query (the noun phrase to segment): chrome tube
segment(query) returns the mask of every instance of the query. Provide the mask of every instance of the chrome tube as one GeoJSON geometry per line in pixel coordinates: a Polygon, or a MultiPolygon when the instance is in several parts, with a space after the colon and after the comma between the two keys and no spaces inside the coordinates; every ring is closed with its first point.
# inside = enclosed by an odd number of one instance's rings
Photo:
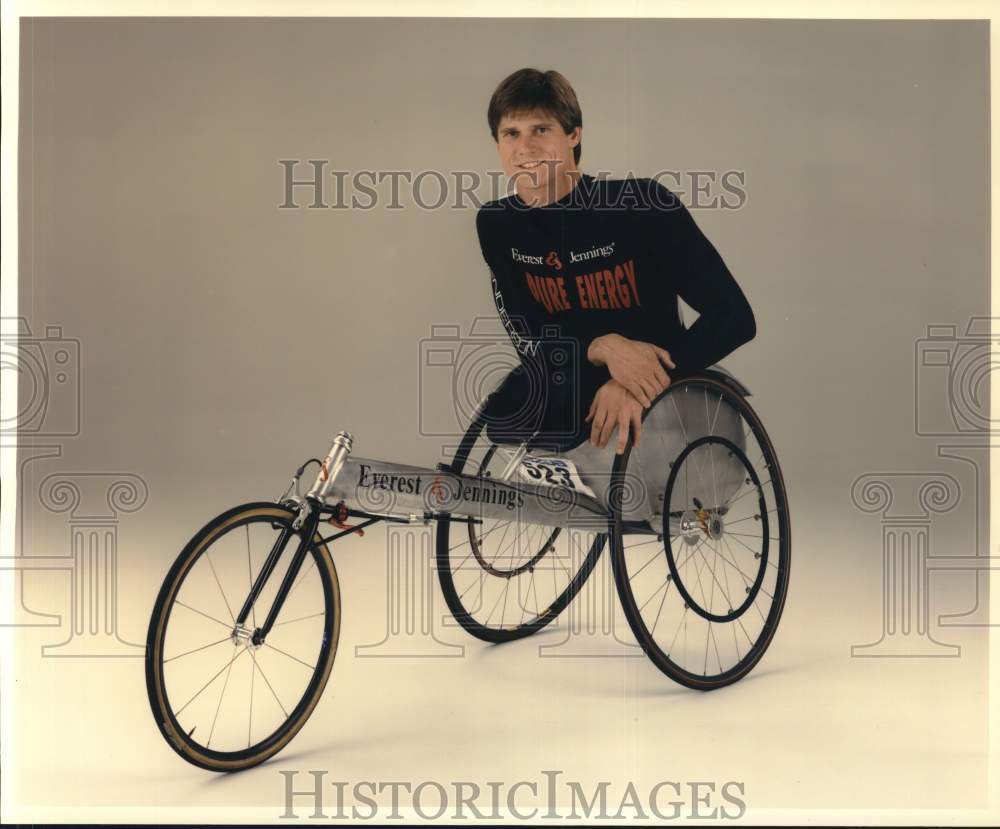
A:
{"type": "Polygon", "coordinates": [[[313,498],[325,503],[332,490],[340,472],[352,450],[353,442],[352,436],[347,431],[340,431],[334,439],[330,449],[325,458],[314,482],[306,497],[313,498]]]}

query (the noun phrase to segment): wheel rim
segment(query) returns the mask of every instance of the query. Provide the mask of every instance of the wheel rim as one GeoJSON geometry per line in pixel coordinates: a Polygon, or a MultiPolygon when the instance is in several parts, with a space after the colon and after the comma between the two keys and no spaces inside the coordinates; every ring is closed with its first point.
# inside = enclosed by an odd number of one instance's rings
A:
{"type": "Polygon", "coordinates": [[[281,748],[297,732],[315,705],[332,667],[339,631],[339,594],[327,553],[314,546],[307,555],[270,633],[260,645],[252,642],[252,632],[263,623],[299,538],[293,534],[241,630],[236,628],[235,618],[276,539],[291,526],[292,512],[280,508],[245,510],[206,535],[193,549],[172,581],[159,619],[154,619],[153,653],[155,694],[166,735],[188,760],[213,768],[238,768],[258,762],[281,748]]]}
{"type": "Polygon", "coordinates": [[[727,438],[706,436],[691,442],[672,465],[664,496],[663,537],[671,579],[689,609],[708,621],[723,622],[735,621],[755,602],[765,580],[770,542],[770,523],[759,476],[741,449],[727,438]],[[677,485],[683,478],[698,477],[711,472],[717,448],[725,453],[729,463],[738,462],[746,471],[745,483],[750,489],[737,491],[725,504],[707,505],[697,496],[687,499],[678,490],[690,491],[690,485],[683,487],[677,485]],[[702,571],[689,567],[699,561],[706,567],[711,567],[711,579],[707,596],[701,579],[702,571]],[[739,502],[751,502],[757,511],[744,516],[732,508],[744,506],[739,502]],[[743,524],[751,519],[760,525],[760,533],[741,531],[743,524]],[[716,565],[722,567],[724,582],[720,584],[716,577],[716,565]],[[726,532],[732,532],[734,539],[744,538],[731,547],[726,532]],[[709,457],[698,464],[698,454],[704,454],[709,457]],[[691,579],[690,569],[695,569],[696,581],[691,579]],[[720,612],[715,607],[717,599],[721,601],[720,612]],[[735,580],[730,588],[729,577],[735,580]],[[753,555],[747,560],[746,552],[753,555]]]}
{"type": "MultiPolygon", "coordinates": [[[[663,449],[672,458],[664,490],[660,534],[651,539],[624,535],[620,518],[615,522],[615,553],[621,597],[634,632],[656,665],[673,678],[692,687],[717,687],[742,677],[758,661],[773,637],[787,590],[790,549],[790,531],[785,488],[771,443],[748,403],[719,382],[695,378],[678,381],[665,395],[686,395],[681,406],[661,399],[650,409],[643,425],[643,446],[650,440],[679,441],[663,449]]],[[[621,473],[628,467],[628,452],[620,464],[621,473]]]]}

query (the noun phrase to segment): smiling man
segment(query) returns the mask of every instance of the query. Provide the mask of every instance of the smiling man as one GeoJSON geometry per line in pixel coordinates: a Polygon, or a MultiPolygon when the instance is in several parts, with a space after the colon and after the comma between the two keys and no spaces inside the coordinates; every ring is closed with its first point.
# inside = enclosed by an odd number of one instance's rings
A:
{"type": "Polygon", "coordinates": [[[672,375],[696,372],[712,365],[755,336],[755,319],[749,304],[721,258],[674,194],[653,179],[598,180],[578,168],[582,150],[582,116],[575,92],[561,73],[525,68],[502,80],[489,102],[487,120],[505,172],[515,186],[515,195],[485,204],[477,214],[477,229],[483,255],[492,272],[495,303],[522,361],[490,399],[486,425],[491,438],[500,443],[538,433],[551,446],[567,450],[588,439],[602,448],[617,431],[617,452],[624,451],[630,428],[638,445],[643,408],[670,385],[672,375]],[[678,314],[678,295],[700,315],[689,330],[684,328],[678,314]],[[566,356],[574,351],[579,356],[575,364],[566,356]]]}

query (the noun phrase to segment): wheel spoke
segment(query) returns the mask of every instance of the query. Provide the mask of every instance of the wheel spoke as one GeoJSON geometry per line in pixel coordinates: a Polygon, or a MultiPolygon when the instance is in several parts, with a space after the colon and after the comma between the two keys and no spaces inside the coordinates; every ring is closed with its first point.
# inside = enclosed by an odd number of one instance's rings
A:
{"type": "Polygon", "coordinates": [[[653,556],[644,564],[634,574],[628,578],[629,582],[630,582],[637,576],[650,564],[654,561],[659,558],[663,555],[663,550],[657,550],[653,556]]]}
{"type": "MultiPolygon", "coordinates": [[[[485,625],[488,625],[496,609],[500,604],[501,600],[504,600],[509,590],[510,582],[509,580],[505,580],[505,584],[500,596],[498,597],[486,619],[485,625]]],[[[502,627],[502,621],[501,623],[501,629],[502,627]]]]}
{"type": "MultiPolygon", "coordinates": [[[[718,552],[716,557],[713,561],[713,565],[710,573],[714,582],[712,595],[714,596],[714,587],[717,585],[724,598],[731,606],[732,602],[731,597],[725,592],[721,583],[716,576],[714,566],[718,560],[718,552]]],[[[702,551],[700,554],[705,563],[705,569],[708,569],[708,563],[702,551]]],[[[711,607],[708,607],[709,612],[712,612],[711,607]]]]}
{"type": "Polygon", "coordinates": [[[234,627],[236,623],[234,614],[233,614],[213,563],[209,552],[206,548],[205,553],[206,558],[208,561],[220,593],[221,594],[234,627]]]}
{"type": "Polygon", "coordinates": [[[669,582],[668,587],[664,590],[656,616],[652,627],[650,631],[651,636],[655,636],[656,627],[659,621],[666,598],[669,592],[669,582]]]}
{"type": "Polygon", "coordinates": [[[210,643],[173,656],[168,658],[163,658],[163,664],[166,664],[180,658],[206,649],[225,642],[232,642],[231,637],[228,636],[210,643]]]}
{"type": "Polygon", "coordinates": [[[272,628],[282,625],[285,625],[326,615],[324,610],[319,612],[310,614],[279,622],[275,622],[272,628]]]}
{"type": "Polygon", "coordinates": [[[253,650],[248,650],[256,668],[260,673],[276,702],[281,709],[286,718],[289,716],[287,711],[278,696],[256,658],[253,650]]]}
{"type": "Polygon", "coordinates": [[[676,568],[679,570],[683,567],[693,558],[695,554],[706,541],[706,537],[702,537],[699,541],[698,544],[693,546],[693,547],[683,561],[675,564],[676,568]]]}
{"type": "Polygon", "coordinates": [[[252,660],[251,667],[251,678],[250,695],[248,721],[247,734],[248,734],[247,743],[247,748],[249,749],[251,745],[251,737],[253,717],[253,708],[254,682],[257,670],[256,660],[252,660]]]}
{"type": "MultiPolygon", "coordinates": [[[[726,535],[739,537],[763,539],[764,537],[759,534],[754,534],[734,532],[728,529],[728,524],[726,530],[726,535]]],[[[767,539],[775,542],[780,541],[780,538],[768,536],[767,539]]]]}
{"type": "Polygon", "coordinates": [[[315,670],[316,666],[317,665],[308,663],[301,659],[292,655],[268,642],[265,641],[263,644],[270,649],[278,652],[311,670],[315,670]]]}
{"type": "Polygon", "coordinates": [[[184,608],[211,620],[223,626],[228,630],[232,630],[235,623],[231,624],[220,620],[215,617],[196,609],[179,600],[175,599],[173,604],[184,608]]]}
{"type": "Polygon", "coordinates": [[[534,580],[534,570],[533,568],[530,584],[532,592],[533,592],[535,607],[536,618],[541,616],[541,612],[538,599],[537,590],[534,580]]]}
{"type": "Polygon", "coordinates": [[[179,717],[182,712],[188,707],[192,701],[196,698],[208,687],[244,652],[240,650],[215,674],[182,706],[175,712],[175,716],[179,717]]]}
{"type": "MultiPolygon", "coordinates": [[[[208,739],[206,743],[206,747],[211,747],[211,742],[224,696],[226,691],[231,673],[234,660],[231,660],[226,671],[226,675],[213,719],[208,739]]],[[[244,645],[244,650],[247,648],[244,645]]]]}
{"type": "Polygon", "coordinates": [[[685,649],[686,647],[686,628],[687,616],[689,612],[689,607],[685,606],[679,622],[670,645],[667,650],[667,655],[673,651],[676,640],[682,628],[685,630],[685,649]]]}
{"type": "MultiPolygon", "coordinates": [[[[756,484],[752,485],[750,489],[740,495],[729,499],[726,503],[727,507],[746,496],[755,493],[759,495],[761,492],[764,485],[771,483],[770,479],[756,484]]],[[[744,483],[737,491],[738,492],[748,484],[744,483]]]]}
{"type": "Polygon", "coordinates": [[[658,588],[654,592],[638,609],[640,613],[659,592],[665,588],[668,590],[671,583],[669,577],[664,579],[658,588]]]}
{"type": "MultiPolygon", "coordinates": [[[[751,579],[743,573],[743,571],[734,564],[731,564],[731,566],[743,575],[746,580],[749,586],[751,579]]],[[[758,592],[763,593],[771,599],[775,598],[762,587],[760,587],[758,592]]],[[[728,546],[728,542],[726,542],[727,549],[732,553],[732,548],[728,546]]]]}
{"type": "MultiPolygon", "coordinates": [[[[485,538],[502,527],[508,526],[510,521],[499,524],[486,532],[477,540],[476,544],[480,545],[485,538]]],[[[463,566],[470,558],[474,558],[475,551],[471,549],[464,559],[460,562],[458,567],[452,569],[452,573],[464,568],[463,566]]],[[[449,552],[467,544],[472,544],[471,538],[453,547],[449,548],[449,552]]],[[[477,561],[477,570],[479,566],[477,561]]]]}

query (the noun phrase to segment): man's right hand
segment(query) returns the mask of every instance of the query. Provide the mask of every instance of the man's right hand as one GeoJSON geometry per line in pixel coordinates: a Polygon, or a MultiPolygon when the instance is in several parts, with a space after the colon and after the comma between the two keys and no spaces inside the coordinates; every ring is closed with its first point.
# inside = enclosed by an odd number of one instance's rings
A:
{"type": "Polygon", "coordinates": [[[653,400],[670,386],[670,378],[663,367],[677,368],[667,351],[651,343],[631,340],[618,334],[607,334],[594,339],[587,350],[588,361],[596,365],[605,365],[613,379],[634,395],[645,408],[651,406],[653,400]]]}
{"type": "Polygon", "coordinates": [[[603,448],[609,441],[616,429],[618,434],[616,452],[620,454],[624,452],[631,428],[635,447],[638,447],[642,423],[642,407],[639,401],[626,389],[614,379],[609,379],[596,393],[584,422],[592,423],[591,440],[595,447],[603,448]]]}

